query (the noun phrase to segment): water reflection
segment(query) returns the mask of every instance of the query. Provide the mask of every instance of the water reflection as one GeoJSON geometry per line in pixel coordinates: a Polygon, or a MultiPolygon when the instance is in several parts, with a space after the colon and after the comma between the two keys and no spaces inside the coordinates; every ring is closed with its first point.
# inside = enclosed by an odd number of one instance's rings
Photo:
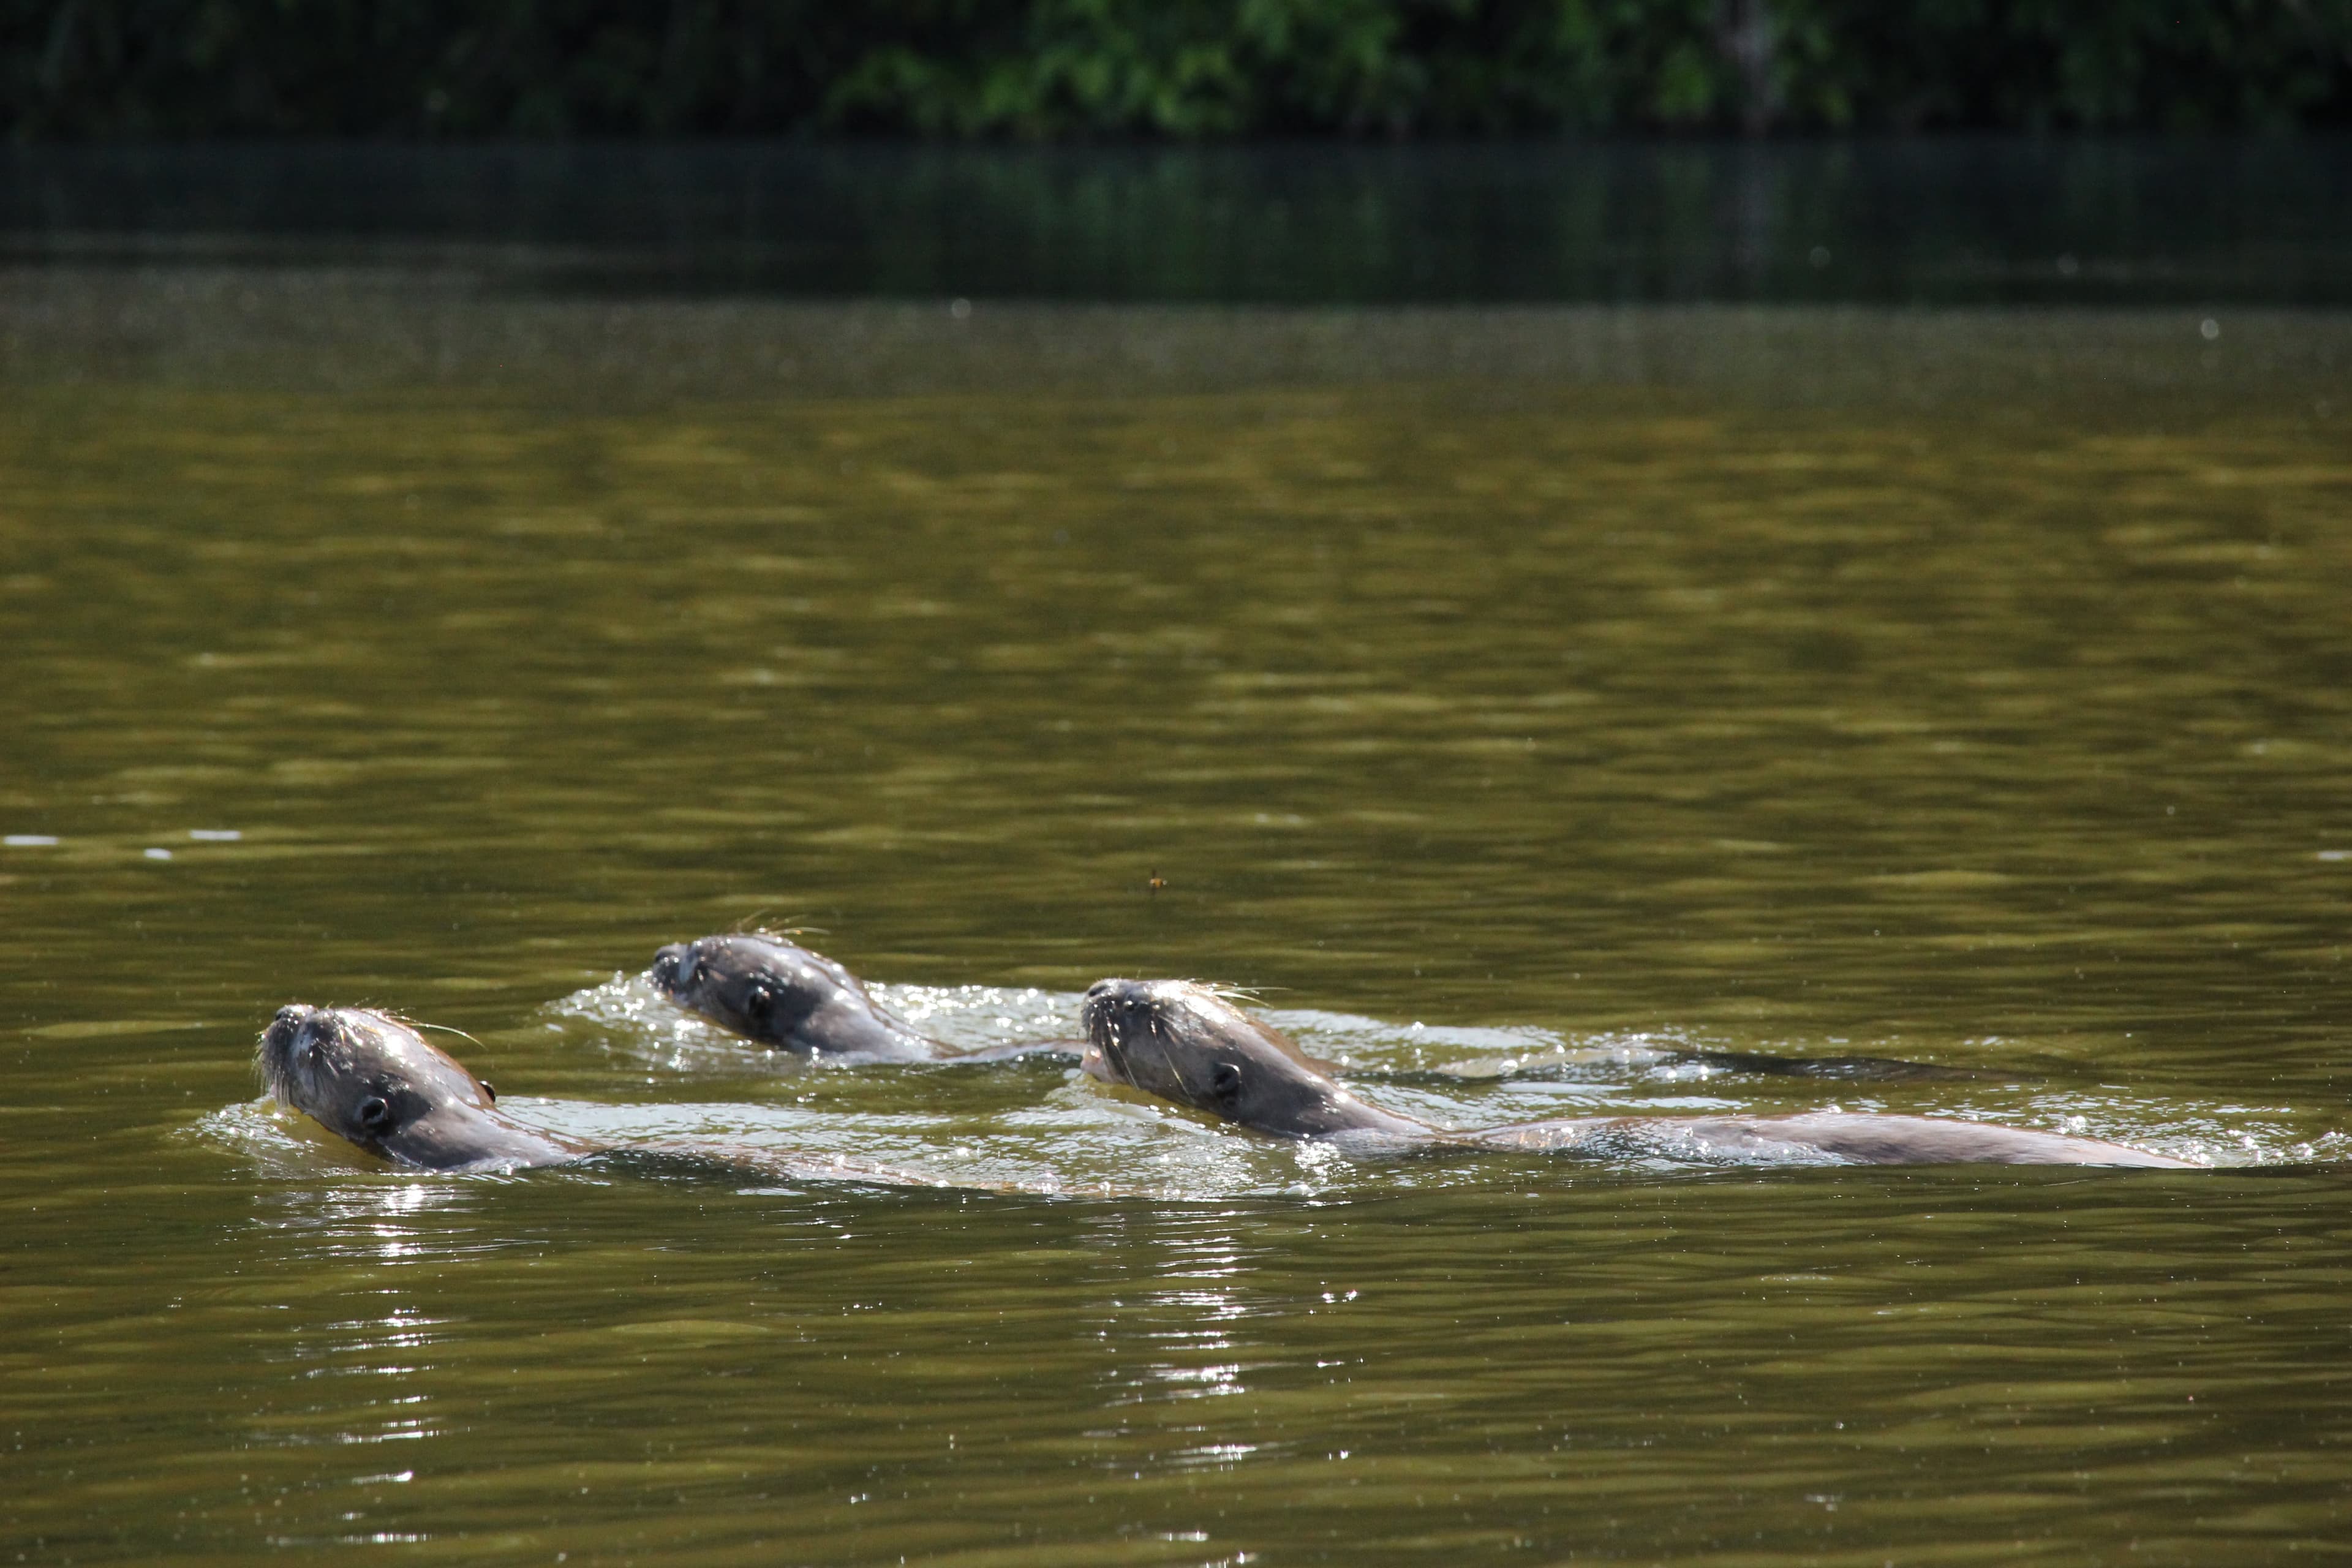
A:
{"type": "Polygon", "coordinates": [[[1158,1243],[1165,1257],[1158,1286],[1149,1293],[1139,1311],[1142,1321],[1155,1324],[1136,1337],[1171,1359],[1155,1361],[1130,1374],[1133,1382],[1151,1381],[1165,1386],[1166,1394],[1183,1399],[1244,1393],[1244,1363],[1234,1358],[1234,1325],[1253,1313],[1242,1282],[1247,1265],[1236,1237],[1206,1221],[1196,1229],[1161,1234],[1158,1243]]]}
{"type": "MultiPolygon", "coordinates": [[[[512,1240],[464,1223],[475,1211],[472,1194],[462,1184],[382,1177],[352,1184],[295,1190],[279,1197],[271,1227],[299,1238],[306,1268],[355,1282],[346,1300],[363,1309],[359,1314],[312,1322],[307,1290],[289,1303],[295,1321],[271,1330],[263,1359],[295,1370],[302,1384],[325,1384],[308,1398],[285,1401],[252,1428],[250,1441],[261,1447],[362,1446],[427,1441],[451,1430],[425,1386],[447,1344],[462,1331],[462,1321],[417,1304],[433,1289],[418,1273],[425,1265],[508,1250],[512,1240]],[[353,1392],[342,1385],[350,1380],[383,1380],[380,1391],[353,1392]],[[357,1286],[371,1276],[387,1282],[357,1286]]],[[[414,1471],[373,1474],[349,1482],[356,1486],[406,1484],[414,1471]]]]}
{"type": "Polygon", "coordinates": [[[1250,1405],[1255,1374],[1287,1359],[1269,1353],[1262,1337],[1267,1309],[1262,1243],[1248,1215],[1203,1208],[1148,1213],[1126,1210],[1085,1216],[1089,1236],[1101,1256],[1102,1283],[1090,1288],[1092,1333],[1109,1356],[1099,1376],[1101,1409],[1118,1414],[1118,1423],[1088,1433],[1100,1446],[1097,1462],[1109,1468],[1144,1464],[1163,1474],[1230,1468],[1268,1449],[1250,1405]]]}
{"type": "Polygon", "coordinates": [[[1012,149],[803,146],[13,147],[0,157],[0,246],[24,259],[183,266],[275,259],[486,276],[515,287],[645,293],[873,294],[962,301],[1017,299],[1332,302],[1757,300],[2344,304],[2351,154],[2327,139],[1969,138],[1818,143],[1575,142],[1475,147],[1012,149]]]}

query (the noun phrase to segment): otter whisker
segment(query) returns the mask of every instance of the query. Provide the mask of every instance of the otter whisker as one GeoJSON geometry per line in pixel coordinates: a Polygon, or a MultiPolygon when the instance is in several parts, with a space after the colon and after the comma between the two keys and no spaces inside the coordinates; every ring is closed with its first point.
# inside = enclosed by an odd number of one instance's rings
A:
{"type": "Polygon", "coordinates": [[[1115,1024],[1106,1017],[1103,1022],[1100,1044],[1106,1057],[1123,1077],[1132,1079],[1134,1076],[1130,1058],[1124,1036],[1115,1024]]]}
{"type": "Polygon", "coordinates": [[[285,1065],[281,1054],[273,1051],[266,1036],[259,1044],[254,1067],[262,1087],[278,1104],[290,1108],[292,1103],[289,1086],[285,1077],[285,1065]]]}

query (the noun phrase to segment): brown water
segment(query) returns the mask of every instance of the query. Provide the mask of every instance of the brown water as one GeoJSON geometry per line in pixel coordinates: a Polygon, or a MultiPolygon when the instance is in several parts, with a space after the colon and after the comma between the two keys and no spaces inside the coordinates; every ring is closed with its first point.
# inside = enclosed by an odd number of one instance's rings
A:
{"type": "Polygon", "coordinates": [[[1290,317],[1034,310],[1002,339],[950,339],[943,309],[676,307],[658,319],[396,289],[321,326],[296,279],[43,275],[13,282],[0,408],[0,1543],[26,1562],[310,1555],[463,1562],[1107,1563],[2242,1562],[2337,1551],[2352,1531],[2345,947],[2352,912],[2352,357],[2336,318],[2273,316],[2206,340],[2196,318],[1589,312],[1290,317]],[[756,921],[797,927],[953,1039],[1066,1033],[1075,991],[1105,973],[1194,974],[1241,985],[1386,1102],[1461,1126],[1601,1109],[1890,1108],[2095,1132],[2210,1163],[2203,1173],[1703,1168],[1509,1158],[1355,1162],[1208,1125],[1077,1079],[1065,1065],[795,1070],[668,1012],[633,977],[658,942],[756,921]],[[498,1178],[390,1173],[254,1100],[252,1036],[285,1000],[383,1004],[472,1035],[451,1044],[535,1121],[615,1141],[701,1132],[909,1166],[939,1190],[799,1183],[641,1156],[498,1178]],[[1684,1047],[1916,1058],[1986,1077],[1884,1086],[1700,1074],[1658,1053],[1684,1047]]]}

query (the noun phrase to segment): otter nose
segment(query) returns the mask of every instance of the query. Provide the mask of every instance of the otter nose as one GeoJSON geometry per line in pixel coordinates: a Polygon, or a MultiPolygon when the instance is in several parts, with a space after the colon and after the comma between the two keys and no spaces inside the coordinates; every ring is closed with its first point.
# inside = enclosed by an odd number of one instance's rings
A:
{"type": "Polygon", "coordinates": [[[1097,983],[1087,991],[1083,1006],[1087,1015],[1108,1016],[1115,1010],[1131,1014],[1150,1008],[1154,999],[1151,982],[1110,977],[1097,983]]]}
{"type": "Polygon", "coordinates": [[[1107,1014],[1122,1001],[1133,984],[1123,979],[1107,978],[1094,984],[1087,992],[1082,1005],[1084,1011],[1089,1015],[1107,1014]]]}
{"type": "Polygon", "coordinates": [[[297,1039],[320,1010],[306,1005],[290,1004],[278,1008],[265,1034],[265,1037],[288,1042],[297,1039]]]}

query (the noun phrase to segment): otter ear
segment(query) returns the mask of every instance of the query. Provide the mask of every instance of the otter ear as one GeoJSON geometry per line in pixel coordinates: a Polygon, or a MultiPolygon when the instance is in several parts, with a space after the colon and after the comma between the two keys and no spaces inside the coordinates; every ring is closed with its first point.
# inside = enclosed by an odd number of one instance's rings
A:
{"type": "Polygon", "coordinates": [[[1230,1110],[1239,1100],[1243,1085],[1241,1068],[1236,1064],[1219,1060],[1213,1065],[1210,1086],[1211,1096],[1219,1107],[1230,1110]]]}
{"type": "Polygon", "coordinates": [[[362,1129],[371,1133],[380,1132],[390,1124],[391,1113],[387,1101],[382,1097],[371,1096],[361,1103],[357,1110],[357,1120],[362,1129]]]}
{"type": "Polygon", "coordinates": [[[493,1084],[488,1080],[478,1080],[486,1097],[491,1104],[495,1105],[498,1098],[498,1092],[493,1084]]]}

